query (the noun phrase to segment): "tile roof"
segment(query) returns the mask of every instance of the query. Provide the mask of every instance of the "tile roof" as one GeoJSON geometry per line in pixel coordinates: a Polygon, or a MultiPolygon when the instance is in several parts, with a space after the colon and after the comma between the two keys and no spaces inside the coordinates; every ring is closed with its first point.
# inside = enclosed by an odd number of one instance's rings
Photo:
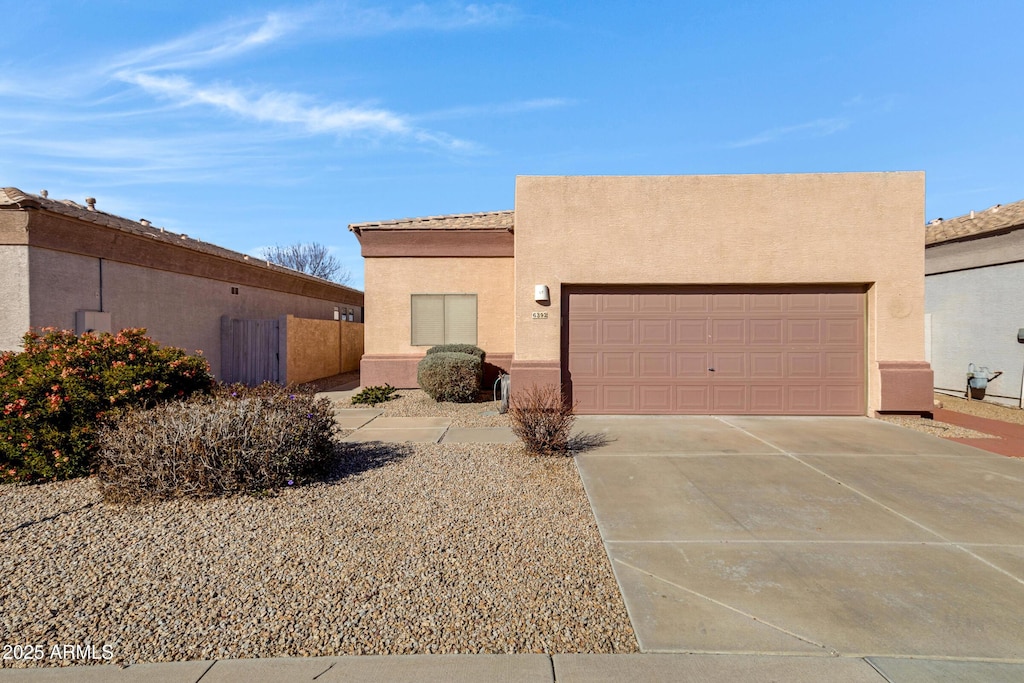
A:
{"type": "Polygon", "coordinates": [[[926,246],[945,242],[966,240],[1010,231],[1024,226],[1024,200],[1010,204],[997,205],[985,210],[947,220],[937,219],[926,225],[926,246]]]}
{"type": "Polygon", "coordinates": [[[357,234],[366,230],[497,230],[512,231],[514,226],[514,210],[435,216],[416,218],[407,218],[385,221],[349,224],[349,229],[357,234]]]}
{"type": "Polygon", "coordinates": [[[148,237],[191,250],[245,263],[255,267],[269,267],[295,277],[307,279],[323,284],[328,284],[355,292],[359,290],[315,277],[275,264],[271,266],[265,261],[257,257],[253,257],[181,234],[168,231],[162,228],[154,227],[145,222],[133,220],[81,205],[71,200],[58,200],[22,192],[17,187],[0,188],[0,211],[33,208],[47,211],[111,228],[148,237]]]}

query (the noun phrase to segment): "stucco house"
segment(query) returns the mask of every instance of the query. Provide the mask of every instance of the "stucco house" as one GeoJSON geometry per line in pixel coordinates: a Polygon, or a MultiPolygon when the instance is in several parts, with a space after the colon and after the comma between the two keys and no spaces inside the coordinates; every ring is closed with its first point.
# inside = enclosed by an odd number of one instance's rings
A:
{"type": "Polygon", "coordinates": [[[883,411],[928,413],[932,408],[932,373],[925,359],[923,241],[924,173],[891,173],[621,177],[525,176],[516,179],[514,211],[351,224],[365,259],[366,306],[373,312],[366,329],[361,383],[416,387],[416,365],[427,347],[438,343],[467,342],[481,346],[496,369],[511,372],[513,390],[532,384],[560,384],[581,413],[658,413],[863,415],[883,411]]]}
{"type": "Polygon", "coordinates": [[[22,335],[30,328],[56,327],[78,331],[113,332],[128,327],[144,327],[155,341],[192,351],[202,350],[218,379],[269,379],[299,382],[337,373],[344,360],[337,348],[343,335],[359,339],[354,365],[361,354],[363,293],[151,225],[149,221],[128,219],[98,210],[92,198],[84,206],[69,200],[57,200],[8,187],[0,191],[0,351],[20,348],[22,335]],[[334,354],[321,347],[333,338],[334,354]],[[358,327],[355,331],[342,328],[342,322],[358,327]]]}
{"type": "Polygon", "coordinates": [[[926,226],[925,266],[926,270],[926,321],[930,339],[930,359],[935,375],[935,387],[938,392],[965,395],[969,365],[989,368],[988,376],[1002,373],[985,387],[985,400],[1022,407],[1022,385],[1024,378],[1024,300],[1020,286],[1024,281],[1024,200],[946,220],[936,219],[926,226]]]}

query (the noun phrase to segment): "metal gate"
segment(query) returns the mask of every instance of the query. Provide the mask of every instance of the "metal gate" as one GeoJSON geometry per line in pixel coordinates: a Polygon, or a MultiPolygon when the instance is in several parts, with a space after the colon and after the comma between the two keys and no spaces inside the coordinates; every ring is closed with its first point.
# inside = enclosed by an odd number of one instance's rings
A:
{"type": "Polygon", "coordinates": [[[266,381],[280,383],[280,323],[278,319],[232,319],[227,316],[221,316],[221,338],[222,346],[221,369],[222,381],[230,383],[242,383],[253,386],[266,381]]]}

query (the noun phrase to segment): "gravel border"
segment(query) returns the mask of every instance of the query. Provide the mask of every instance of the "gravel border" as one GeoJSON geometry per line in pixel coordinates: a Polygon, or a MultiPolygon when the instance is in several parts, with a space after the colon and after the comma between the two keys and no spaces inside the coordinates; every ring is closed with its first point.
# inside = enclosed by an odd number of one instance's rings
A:
{"type": "MultiPolygon", "coordinates": [[[[0,626],[5,644],[109,646],[117,663],[258,657],[360,654],[638,652],[637,644],[573,459],[529,457],[517,446],[466,444],[341,444],[342,464],[332,481],[291,489],[267,498],[243,496],[203,501],[182,500],[137,507],[103,505],[93,479],[28,486],[0,485],[0,538],[5,549],[0,564],[0,626]]],[[[14,665],[52,666],[74,662],[48,659],[14,665]]]]}
{"type": "MultiPolygon", "coordinates": [[[[395,398],[372,407],[383,411],[383,417],[443,417],[451,420],[452,427],[507,427],[511,424],[508,415],[498,413],[498,404],[493,401],[493,392],[483,390],[475,403],[466,403],[436,402],[421,389],[399,389],[395,398]]],[[[365,405],[353,405],[349,398],[331,400],[337,409],[353,408],[370,408],[365,405]]]]}

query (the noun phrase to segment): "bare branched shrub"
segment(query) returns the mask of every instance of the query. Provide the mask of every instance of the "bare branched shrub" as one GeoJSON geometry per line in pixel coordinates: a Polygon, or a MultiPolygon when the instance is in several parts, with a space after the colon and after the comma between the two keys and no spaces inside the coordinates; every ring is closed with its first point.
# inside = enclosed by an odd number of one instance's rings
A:
{"type": "Polygon", "coordinates": [[[252,396],[227,394],[159,405],[152,409],[130,411],[100,434],[99,479],[103,500],[116,503],[134,503],[182,497],[205,497],[238,492],[262,492],[307,481],[326,473],[332,464],[334,422],[329,400],[279,391],[273,394],[252,396]]]}
{"type": "Polygon", "coordinates": [[[564,454],[568,452],[570,433],[575,420],[573,408],[563,396],[559,385],[532,385],[523,390],[513,390],[511,394],[508,414],[511,420],[513,433],[522,440],[528,452],[541,455],[564,454]]]}

